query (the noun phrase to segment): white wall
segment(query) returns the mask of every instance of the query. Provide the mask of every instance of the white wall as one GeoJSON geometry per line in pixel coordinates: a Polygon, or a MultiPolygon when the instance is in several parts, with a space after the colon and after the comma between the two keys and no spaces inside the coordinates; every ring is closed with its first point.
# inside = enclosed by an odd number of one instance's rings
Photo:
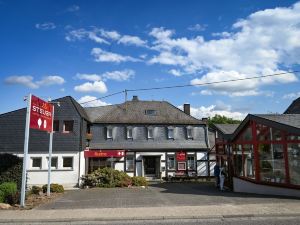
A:
{"type": "MultiPolygon", "coordinates": [[[[57,169],[52,168],[51,173],[51,183],[57,183],[62,185],[66,188],[74,187],[78,184],[79,174],[82,175],[84,174],[85,161],[82,152],[81,155],[77,152],[68,152],[64,153],[63,152],[59,153],[52,153],[52,157],[58,157],[58,165],[57,169]],[[73,157],[73,168],[63,168],[63,157],[73,157]],[[80,172],[79,169],[79,157],[81,158],[80,172]]],[[[48,183],[48,153],[28,153],[27,170],[28,180],[27,182],[28,186],[36,185],[41,186],[48,183]],[[32,168],[32,157],[42,157],[42,168],[32,168]]],[[[18,157],[23,157],[23,154],[19,154],[18,157]]]]}

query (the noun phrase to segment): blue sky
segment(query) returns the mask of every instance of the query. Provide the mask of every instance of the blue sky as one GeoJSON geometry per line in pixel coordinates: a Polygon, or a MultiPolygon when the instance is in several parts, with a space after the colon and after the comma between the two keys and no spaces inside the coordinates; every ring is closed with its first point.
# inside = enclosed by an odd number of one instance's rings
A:
{"type": "MultiPolygon", "coordinates": [[[[71,95],[77,100],[83,102],[95,99],[125,89],[130,89],[201,83],[265,75],[296,70],[300,70],[300,4],[295,1],[271,1],[249,0],[225,1],[131,1],[125,0],[111,1],[27,1],[0,0],[0,24],[1,28],[0,43],[0,93],[1,99],[0,114],[26,106],[22,98],[30,92],[45,99],[71,95]]],[[[282,113],[292,100],[300,96],[299,74],[293,73],[280,76],[206,86],[128,93],[128,99],[137,94],[143,100],[166,100],[178,107],[187,102],[191,104],[193,115],[200,118],[220,114],[236,118],[242,118],[248,113],[282,113]]],[[[89,103],[90,106],[120,103],[124,101],[124,95],[118,95],[89,103]]]]}

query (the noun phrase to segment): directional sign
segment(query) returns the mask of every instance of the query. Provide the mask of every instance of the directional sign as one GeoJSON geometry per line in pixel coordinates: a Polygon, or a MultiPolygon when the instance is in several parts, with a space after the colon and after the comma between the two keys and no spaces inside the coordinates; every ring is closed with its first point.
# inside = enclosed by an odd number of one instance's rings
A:
{"type": "Polygon", "coordinates": [[[51,104],[44,101],[37,97],[32,95],[31,101],[30,116],[30,128],[36,129],[44,131],[52,132],[52,125],[53,127],[52,121],[53,111],[53,107],[51,104]]]}

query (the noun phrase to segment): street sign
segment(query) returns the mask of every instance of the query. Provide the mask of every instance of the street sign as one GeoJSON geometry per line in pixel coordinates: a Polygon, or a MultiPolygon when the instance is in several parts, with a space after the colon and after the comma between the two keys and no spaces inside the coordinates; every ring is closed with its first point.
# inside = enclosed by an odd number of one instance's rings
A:
{"type": "Polygon", "coordinates": [[[30,118],[30,128],[45,131],[52,132],[53,122],[52,123],[53,112],[53,108],[52,104],[48,103],[37,97],[32,95],[31,99],[30,118]]]}

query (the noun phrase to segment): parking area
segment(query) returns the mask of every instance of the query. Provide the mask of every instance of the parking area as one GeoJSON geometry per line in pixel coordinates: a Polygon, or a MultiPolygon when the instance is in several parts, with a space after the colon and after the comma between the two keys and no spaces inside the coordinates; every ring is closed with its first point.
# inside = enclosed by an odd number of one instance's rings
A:
{"type": "Polygon", "coordinates": [[[50,203],[41,206],[35,209],[69,209],[92,208],[117,208],[140,207],[153,207],[184,206],[218,205],[219,204],[231,204],[235,205],[244,204],[254,204],[269,203],[300,202],[300,199],[274,196],[269,196],[240,193],[235,193],[228,191],[220,191],[214,187],[214,184],[210,182],[204,182],[202,183],[162,183],[152,184],[148,187],[144,188],[98,188],[68,191],[60,198],[50,203]]]}

